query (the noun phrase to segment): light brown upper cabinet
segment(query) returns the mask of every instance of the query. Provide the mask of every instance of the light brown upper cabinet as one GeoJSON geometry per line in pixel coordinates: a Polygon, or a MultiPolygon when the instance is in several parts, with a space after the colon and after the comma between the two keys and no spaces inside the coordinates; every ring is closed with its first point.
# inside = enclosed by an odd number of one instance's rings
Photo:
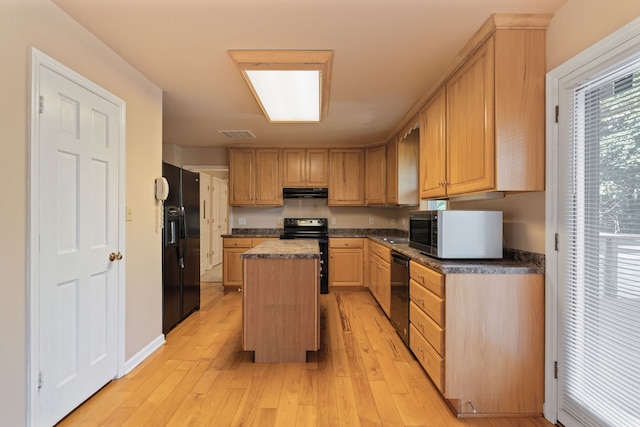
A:
{"type": "Polygon", "coordinates": [[[415,120],[409,129],[387,143],[387,174],[386,183],[387,187],[386,204],[391,205],[419,205],[418,177],[419,173],[419,136],[421,132],[418,125],[420,120],[415,120]]]}
{"type": "Polygon", "coordinates": [[[446,143],[445,134],[446,123],[445,118],[446,104],[445,89],[441,88],[433,97],[425,107],[420,116],[421,125],[420,140],[420,198],[424,199],[445,197],[447,195],[446,186],[446,143]]]}
{"type": "Polygon", "coordinates": [[[365,168],[364,153],[364,149],[330,149],[330,155],[329,196],[328,205],[333,206],[361,206],[365,204],[364,189],[364,174],[365,168]]]}
{"type": "Polygon", "coordinates": [[[386,199],[386,145],[366,148],[365,153],[365,205],[381,205],[385,203],[386,199]]]}
{"type": "Polygon", "coordinates": [[[282,153],[283,163],[283,174],[282,187],[328,187],[328,149],[313,149],[283,149],[282,153]]]}
{"type": "Polygon", "coordinates": [[[441,87],[429,97],[421,112],[420,173],[420,197],[424,199],[496,191],[511,192],[544,190],[545,130],[544,106],[545,84],[545,35],[550,15],[493,15],[460,53],[461,63],[450,66],[453,72],[443,80],[441,87]]]}
{"type": "Polygon", "coordinates": [[[229,149],[229,170],[230,174],[229,185],[229,204],[233,206],[281,206],[283,202],[280,178],[280,149],[258,149],[242,148],[242,149],[229,149]]]}

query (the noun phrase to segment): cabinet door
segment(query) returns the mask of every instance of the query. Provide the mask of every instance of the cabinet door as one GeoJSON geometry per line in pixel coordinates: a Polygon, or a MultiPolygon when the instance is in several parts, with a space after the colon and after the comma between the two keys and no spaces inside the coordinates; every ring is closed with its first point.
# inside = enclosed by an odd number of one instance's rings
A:
{"type": "Polygon", "coordinates": [[[254,193],[253,189],[254,175],[254,149],[231,149],[229,152],[229,169],[230,173],[229,186],[229,205],[238,206],[254,204],[254,193]]]}
{"type": "Polygon", "coordinates": [[[243,275],[241,254],[248,250],[248,248],[243,248],[240,247],[236,248],[224,248],[223,253],[223,285],[230,286],[241,286],[242,284],[243,275]]]}
{"type": "Polygon", "coordinates": [[[448,195],[470,193],[493,189],[495,185],[494,91],[494,37],[483,44],[451,78],[446,84],[447,148],[448,195]]]}
{"type": "Polygon", "coordinates": [[[283,167],[283,172],[282,187],[302,187],[306,186],[305,177],[306,179],[305,164],[305,149],[283,149],[282,153],[283,167]]]}
{"type": "Polygon", "coordinates": [[[329,255],[330,259],[329,264],[329,286],[363,286],[363,248],[329,248],[329,255]]]}
{"type": "Polygon", "coordinates": [[[306,149],[306,179],[305,184],[310,187],[328,187],[328,149],[306,149]]]}
{"type": "Polygon", "coordinates": [[[385,204],[385,196],[386,190],[386,145],[375,147],[367,148],[365,154],[365,166],[366,170],[365,187],[365,205],[385,204]]]}
{"type": "Polygon", "coordinates": [[[378,293],[378,301],[381,307],[388,317],[390,316],[391,290],[390,264],[383,261],[379,261],[378,293]]]}
{"type": "Polygon", "coordinates": [[[420,150],[420,198],[424,199],[441,197],[446,196],[446,147],[445,130],[446,124],[445,120],[446,106],[445,89],[441,88],[426,106],[421,115],[420,150]]]}
{"type": "Polygon", "coordinates": [[[334,149],[330,151],[330,166],[329,205],[344,205],[359,206],[364,205],[364,153],[362,149],[334,149]]]}
{"type": "Polygon", "coordinates": [[[278,149],[262,149],[255,152],[256,176],[255,189],[256,187],[255,202],[256,205],[283,205],[281,181],[280,180],[280,153],[278,149]]]}
{"type": "Polygon", "coordinates": [[[387,144],[386,153],[386,204],[398,204],[398,141],[394,138],[387,144]]]}

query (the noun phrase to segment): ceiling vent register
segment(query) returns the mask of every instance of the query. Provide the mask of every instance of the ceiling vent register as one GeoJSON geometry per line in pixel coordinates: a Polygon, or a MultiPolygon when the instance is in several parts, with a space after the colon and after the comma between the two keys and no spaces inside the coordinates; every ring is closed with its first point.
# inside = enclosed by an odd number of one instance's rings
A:
{"type": "Polygon", "coordinates": [[[233,139],[252,138],[256,138],[254,134],[251,131],[247,130],[220,130],[219,133],[228,138],[233,139]]]}

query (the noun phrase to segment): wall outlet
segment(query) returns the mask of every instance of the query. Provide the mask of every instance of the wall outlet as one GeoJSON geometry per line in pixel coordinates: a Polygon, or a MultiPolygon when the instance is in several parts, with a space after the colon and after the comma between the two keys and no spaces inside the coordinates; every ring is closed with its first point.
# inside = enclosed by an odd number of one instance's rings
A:
{"type": "Polygon", "coordinates": [[[283,218],[278,218],[278,224],[281,225],[283,224],[283,218]]]}
{"type": "Polygon", "coordinates": [[[396,224],[396,219],[394,218],[391,219],[391,224],[394,225],[396,224]]]}
{"type": "Polygon", "coordinates": [[[402,224],[403,226],[406,225],[406,219],[404,218],[402,218],[402,224]]]}
{"type": "Polygon", "coordinates": [[[334,217],[331,218],[331,223],[332,225],[336,225],[336,218],[334,217]]]}
{"type": "Polygon", "coordinates": [[[374,219],[375,218],[371,217],[369,219],[369,224],[372,225],[374,224],[374,219]]]}
{"type": "Polygon", "coordinates": [[[238,220],[238,224],[241,225],[246,225],[246,218],[239,218],[238,220]]]}

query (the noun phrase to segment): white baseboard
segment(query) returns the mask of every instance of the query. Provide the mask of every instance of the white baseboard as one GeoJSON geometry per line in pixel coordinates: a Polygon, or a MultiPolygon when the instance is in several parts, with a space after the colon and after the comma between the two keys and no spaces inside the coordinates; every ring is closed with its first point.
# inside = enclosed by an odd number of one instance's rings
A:
{"type": "Polygon", "coordinates": [[[132,357],[125,362],[125,368],[124,372],[121,376],[128,374],[130,372],[152,354],[158,349],[165,343],[165,336],[166,335],[162,334],[151,342],[132,357]]]}

